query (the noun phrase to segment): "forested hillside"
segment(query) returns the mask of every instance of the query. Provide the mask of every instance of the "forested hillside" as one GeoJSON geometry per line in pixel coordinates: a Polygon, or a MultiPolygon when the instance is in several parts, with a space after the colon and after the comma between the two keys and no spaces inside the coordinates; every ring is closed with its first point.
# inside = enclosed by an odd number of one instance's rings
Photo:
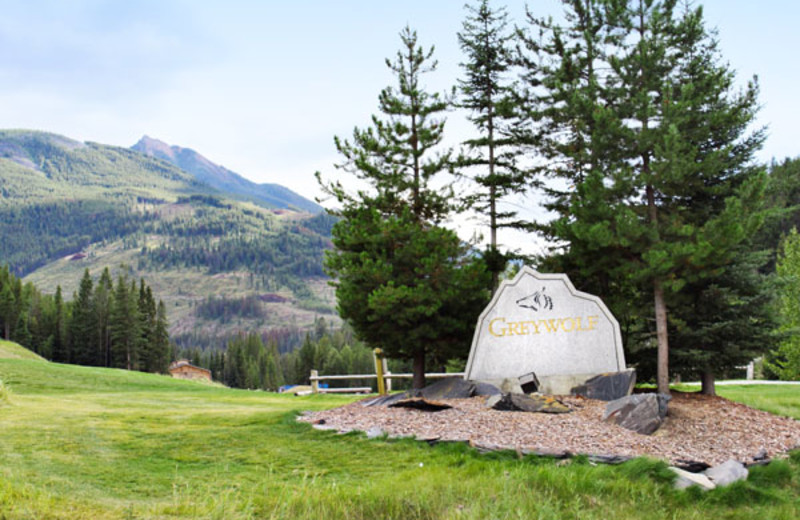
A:
{"type": "Polygon", "coordinates": [[[125,268],[132,278],[147,278],[157,299],[163,299],[169,311],[171,336],[182,347],[219,347],[242,332],[282,330],[281,349],[296,346],[318,315],[333,315],[332,297],[322,270],[323,251],[330,246],[331,218],[326,215],[267,208],[262,204],[241,201],[203,183],[176,166],[134,150],[91,143],[81,143],[53,134],[18,130],[0,132],[0,264],[7,264],[11,272],[52,295],[59,284],[67,295],[78,290],[77,282],[86,268],[97,279],[105,268],[125,268]]]}

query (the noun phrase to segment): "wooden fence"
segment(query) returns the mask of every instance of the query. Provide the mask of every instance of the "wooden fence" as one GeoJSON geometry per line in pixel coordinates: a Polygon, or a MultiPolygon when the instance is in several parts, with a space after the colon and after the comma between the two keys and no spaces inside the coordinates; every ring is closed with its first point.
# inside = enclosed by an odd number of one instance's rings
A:
{"type": "MultiPolygon", "coordinates": [[[[378,379],[378,374],[334,375],[320,376],[317,370],[311,370],[310,379],[312,389],[312,393],[369,393],[372,391],[371,387],[328,388],[319,388],[319,381],[332,380],[367,379],[378,379]]],[[[385,370],[383,376],[386,392],[391,391],[391,379],[409,379],[413,378],[413,374],[407,373],[400,373],[394,374],[385,370]]],[[[427,373],[424,377],[433,379],[437,378],[458,377],[463,377],[465,373],[427,373]]]]}

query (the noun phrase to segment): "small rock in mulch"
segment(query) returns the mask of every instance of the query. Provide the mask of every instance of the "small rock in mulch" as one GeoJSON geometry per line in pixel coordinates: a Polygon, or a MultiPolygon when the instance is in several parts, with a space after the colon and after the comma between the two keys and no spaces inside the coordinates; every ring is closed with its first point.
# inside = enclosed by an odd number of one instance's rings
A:
{"type": "Polygon", "coordinates": [[[416,397],[418,398],[411,398],[398,401],[388,405],[390,408],[394,408],[398,407],[415,409],[417,410],[431,412],[436,412],[452,408],[450,405],[436,401],[428,400],[424,398],[416,397]]]}

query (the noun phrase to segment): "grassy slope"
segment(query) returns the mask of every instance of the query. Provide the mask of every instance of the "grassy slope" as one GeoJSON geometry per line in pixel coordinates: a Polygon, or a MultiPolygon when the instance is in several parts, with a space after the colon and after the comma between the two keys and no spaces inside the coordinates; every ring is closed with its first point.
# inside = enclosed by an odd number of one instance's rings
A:
{"type": "Polygon", "coordinates": [[[42,361],[45,359],[16,343],[0,339],[0,359],[21,359],[38,360],[42,361]]]}
{"type": "Polygon", "coordinates": [[[800,457],[754,471],[752,481],[705,494],[673,491],[663,476],[663,464],[640,460],[617,467],[591,465],[577,460],[565,465],[537,458],[519,460],[508,453],[481,457],[462,445],[429,446],[411,441],[366,440],[362,435],[338,435],[295,423],[293,411],[336,406],[351,399],[343,396],[286,397],[268,393],[230,390],[151,375],[20,360],[0,360],[0,377],[13,391],[10,405],[0,407],[0,518],[356,518],[793,518],[799,503],[800,457]]]}

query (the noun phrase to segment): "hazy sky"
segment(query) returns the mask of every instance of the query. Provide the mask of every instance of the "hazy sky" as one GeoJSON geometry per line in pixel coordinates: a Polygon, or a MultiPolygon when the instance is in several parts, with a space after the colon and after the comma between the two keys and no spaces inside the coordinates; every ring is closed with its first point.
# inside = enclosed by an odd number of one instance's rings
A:
{"type": "MultiPolygon", "coordinates": [[[[456,39],[464,15],[463,0],[219,0],[0,0],[0,127],[47,130],[81,140],[131,147],[143,134],[192,149],[256,182],[277,182],[312,198],[318,193],[313,174],[317,169],[332,177],[337,158],[332,136],[349,136],[354,126],[367,127],[370,115],[376,112],[378,91],[394,81],[383,62],[400,48],[399,31],[407,24],[417,30],[423,46],[435,45],[440,69],[426,79],[431,90],[443,90],[455,82],[462,58],[456,39]]],[[[711,0],[703,2],[708,26],[718,28],[723,54],[742,83],[758,74],[761,88],[760,124],[769,125],[769,136],[760,160],[800,156],[795,134],[800,115],[799,89],[800,5],[796,0],[711,0]]],[[[531,0],[526,3],[537,14],[562,12],[556,0],[531,0]]],[[[515,22],[522,24],[525,1],[495,1],[493,5],[507,5],[515,22]]],[[[448,121],[454,135],[468,128],[456,113],[448,121]]]]}

